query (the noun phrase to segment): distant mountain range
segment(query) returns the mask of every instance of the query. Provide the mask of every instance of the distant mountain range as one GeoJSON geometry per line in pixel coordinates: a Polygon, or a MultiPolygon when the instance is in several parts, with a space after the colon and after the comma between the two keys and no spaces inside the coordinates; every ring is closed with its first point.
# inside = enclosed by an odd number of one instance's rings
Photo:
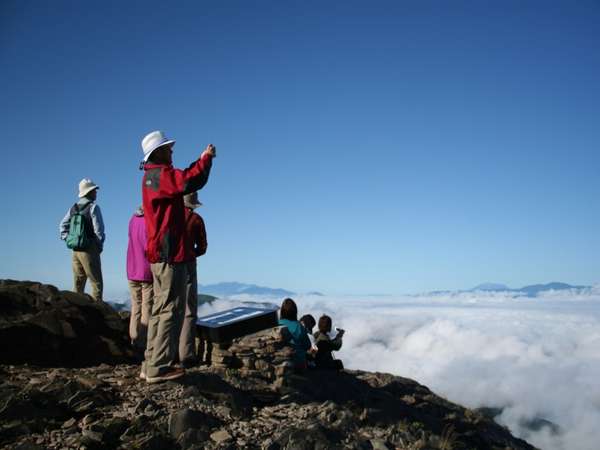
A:
{"type": "Polygon", "coordinates": [[[238,295],[252,295],[278,297],[287,297],[297,295],[294,292],[278,288],[272,288],[249,284],[234,282],[222,282],[222,283],[203,285],[199,286],[199,293],[206,294],[218,297],[228,297],[238,295]]]}
{"type": "Polygon", "coordinates": [[[586,289],[590,286],[572,285],[560,282],[551,282],[544,284],[538,284],[530,285],[515,289],[510,288],[506,285],[494,283],[484,283],[477,286],[470,290],[471,292],[475,291],[498,292],[520,292],[525,294],[529,297],[535,297],[541,292],[553,290],[555,291],[561,290],[586,289]]]}
{"type": "Polygon", "coordinates": [[[520,294],[529,297],[537,297],[541,292],[553,290],[555,291],[568,290],[579,290],[591,288],[589,286],[575,285],[559,282],[552,282],[544,284],[539,284],[529,285],[519,288],[511,288],[503,284],[486,282],[471,289],[454,291],[446,290],[440,290],[428,292],[429,295],[440,295],[458,293],[481,292],[492,292],[520,294]]]}
{"type": "Polygon", "coordinates": [[[511,289],[507,286],[503,284],[495,283],[483,283],[471,289],[471,291],[504,291],[509,290],[511,289]]]}
{"type": "MultiPolygon", "coordinates": [[[[229,297],[243,295],[247,295],[267,297],[275,297],[279,298],[297,296],[295,292],[280,288],[273,288],[237,282],[223,282],[214,284],[202,285],[199,288],[199,293],[210,296],[219,297],[229,297]]],[[[519,293],[528,297],[535,297],[544,291],[577,290],[590,288],[590,286],[572,285],[561,282],[552,282],[544,284],[536,284],[524,286],[520,288],[511,288],[503,284],[486,282],[467,290],[451,291],[445,290],[428,292],[432,295],[483,291],[486,292],[504,292],[519,293]]],[[[323,296],[322,292],[312,291],[303,294],[313,296],[323,296]]]]}
{"type": "MultiPolygon", "coordinates": [[[[304,292],[299,294],[282,288],[273,288],[237,282],[222,282],[220,283],[203,285],[199,286],[199,304],[211,303],[219,298],[233,297],[243,295],[262,297],[270,297],[281,300],[285,297],[306,296],[322,296],[326,295],[317,291],[304,292]]],[[[487,282],[478,285],[470,289],[453,291],[449,290],[438,290],[414,295],[418,297],[424,295],[443,295],[461,293],[486,292],[511,293],[522,296],[535,297],[545,291],[577,290],[590,289],[592,286],[572,285],[561,282],[552,282],[544,284],[536,284],[524,286],[520,288],[511,288],[504,284],[487,282]]],[[[125,302],[110,302],[117,311],[130,309],[129,301],[125,302]]],[[[388,296],[391,294],[370,294],[367,296],[388,296]]]]}

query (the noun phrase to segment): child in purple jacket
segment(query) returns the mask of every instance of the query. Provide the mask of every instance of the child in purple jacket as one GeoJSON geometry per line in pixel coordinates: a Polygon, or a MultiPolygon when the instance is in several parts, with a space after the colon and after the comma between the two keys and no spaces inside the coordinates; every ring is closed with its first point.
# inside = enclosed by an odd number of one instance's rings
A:
{"type": "Polygon", "coordinates": [[[129,225],[127,257],[127,275],[131,297],[131,311],[129,333],[132,344],[136,349],[145,350],[148,324],[153,302],[153,280],[150,265],[145,255],[147,238],[143,207],[139,207],[130,220],[129,225]]]}

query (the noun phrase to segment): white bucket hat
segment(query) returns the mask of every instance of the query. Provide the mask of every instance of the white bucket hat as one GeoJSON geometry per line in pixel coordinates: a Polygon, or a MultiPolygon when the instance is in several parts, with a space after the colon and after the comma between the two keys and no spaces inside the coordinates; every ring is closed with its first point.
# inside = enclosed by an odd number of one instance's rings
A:
{"type": "Polygon", "coordinates": [[[85,178],[79,182],[79,198],[83,198],[84,197],[90,192],[96,189],[99,189],[99,186],[94,183],[91,179],[85,178]]]}
{"type": "Polygon", "coordinates": [[[153,131],[145,136],[142,140],[141,144],[144,156],[143,161],[146,162],[153,151],[162,146],[171,144],[171,145],[175,143],[175,140],[170,140],[166,137],[162,131],[153,131]]]}

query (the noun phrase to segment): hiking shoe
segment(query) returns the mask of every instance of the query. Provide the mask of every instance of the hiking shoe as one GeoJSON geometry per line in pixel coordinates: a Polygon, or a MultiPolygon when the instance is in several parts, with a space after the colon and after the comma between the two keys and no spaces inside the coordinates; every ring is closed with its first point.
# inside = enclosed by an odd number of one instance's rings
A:
{"type": "Polygon", "coordinates": [[[185,375],[185,370],[182,368],[176,368],[172,367],[168,371],[163,373],[163,374],[158,376],[152,377],[146,375],[146,381],[151,384],[155,383],[159,383],[164,381],[173,380],[181,377],[185,375]]]}

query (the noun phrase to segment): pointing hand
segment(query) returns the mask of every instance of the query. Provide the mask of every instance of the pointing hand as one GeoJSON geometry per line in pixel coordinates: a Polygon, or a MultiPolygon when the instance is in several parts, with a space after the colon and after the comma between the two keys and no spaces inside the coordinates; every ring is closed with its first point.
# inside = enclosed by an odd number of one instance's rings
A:
{"type": "Polygon", "coordinates": [[[214,157],[216,157],[216,148],[213,144],[209,144],[203,152],[201,156],[204,156],[204,154],[209,154],[213,156],[214,157]]]}

